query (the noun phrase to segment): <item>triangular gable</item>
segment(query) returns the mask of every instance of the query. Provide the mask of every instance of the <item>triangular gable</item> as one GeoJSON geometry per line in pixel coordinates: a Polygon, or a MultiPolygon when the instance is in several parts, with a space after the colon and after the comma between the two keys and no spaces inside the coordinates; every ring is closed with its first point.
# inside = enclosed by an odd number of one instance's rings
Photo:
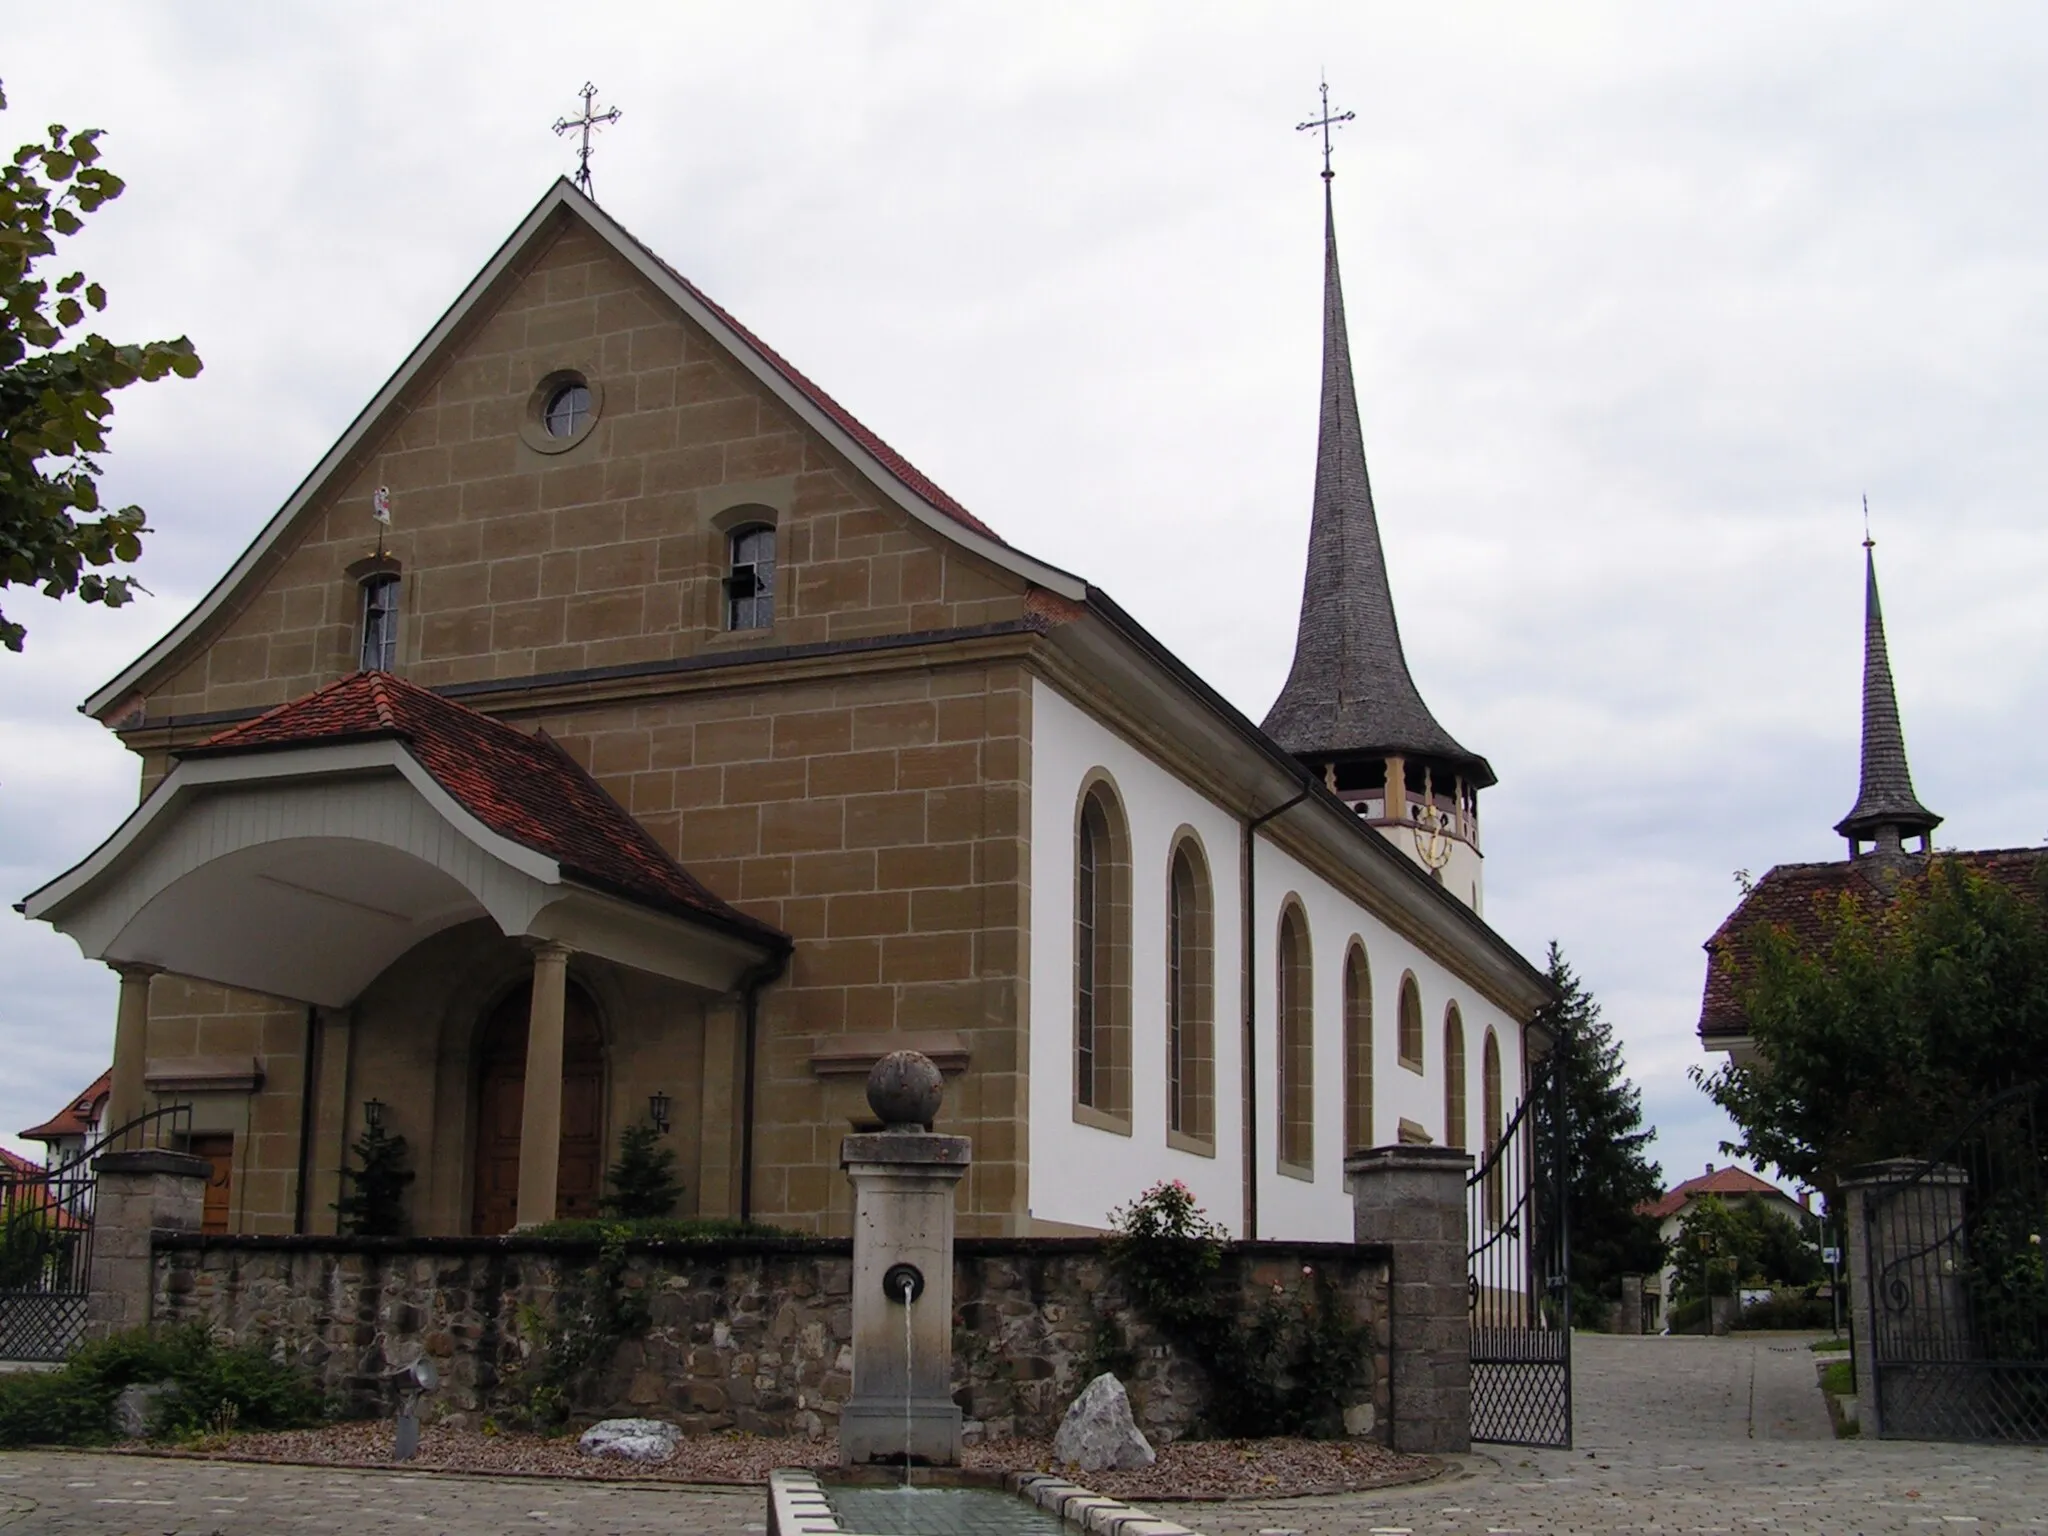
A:
{"type": "Polygon", "coordinates": [[[578,220],[708,335],[750,376],[880,490],[886,499],[926,527],[1001,569],[1076,602],[1086,599],[1087,583],[1010,546],[782,357],[674,270],[566,180],[558,179],[215,586],[158,642],[84,702],[85,712],[102,717],[205,626],[257,572],[305,510],[330,486],[483,304],[559,216],[578,220]]]}

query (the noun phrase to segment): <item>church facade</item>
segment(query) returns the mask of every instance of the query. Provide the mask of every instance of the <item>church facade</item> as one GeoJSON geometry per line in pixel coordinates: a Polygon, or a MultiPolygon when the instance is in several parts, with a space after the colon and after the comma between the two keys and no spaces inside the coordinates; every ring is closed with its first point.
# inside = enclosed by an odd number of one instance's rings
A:
{"type": "Polygon", "coordinates": [[[1544,979],[1484,923],[1477,796],[1493,773],[1438,727],[1407,678],[1366,475],[1330,235],[1321,442],[1296,672],[1262,728],[1238,713],[1092,583],[1021,552],[921,474],[788,362],[564,181],[554,186],[198,607],[85,705],[140,758],[142,803],[97,851],[23,902],[123,978],[105,1129],[172,1102],[224,1157],[222,1223],[236,1232],[332,1231],[350,1147],[370,1120],[408,1139],[414,1232],[487,1233],[595,1212],[623,1129],[653,1118],[676,1153],[685,1215],[742,1215],[804,1231],[846,1232],[851,1204],[836,1159],[873,1060],[899,1046],[924,1050],[949,1074],[942,1128],[975,1138],[960,1230],[991,1235],[1094,1230],[1151,1182],[1178,1177],[1238,1235],[1348,1239],[1347,1151],[1402,1139],[1480,1147],[1514,1110],[1544,979]]]}

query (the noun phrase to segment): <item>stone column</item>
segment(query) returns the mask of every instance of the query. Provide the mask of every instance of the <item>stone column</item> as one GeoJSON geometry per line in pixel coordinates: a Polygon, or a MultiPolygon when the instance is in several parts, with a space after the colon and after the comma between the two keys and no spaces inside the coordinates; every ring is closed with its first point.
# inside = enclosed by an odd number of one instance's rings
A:
{"type": "Polygon", "coordinates": [[[855,1189],[852,1283],[853,1385],[840,1417],[839,1444],[842,1465],[887,1461],[952,1466],[960,1460],[962,1413],[951,1397],[954,1205],[957,1188],[971,1161],[970,1139],[932,1134],[923,1128],[936,1115],[943,1084],[931,1060],[915,1052],[895,1052],[879,1061],[869,1077],[868,1100],[885,1129],[851,1135],[842,1143],[842,1163],[855,1189]]]}
{"type": "Polygon", "coordinates": [[[519,1177],[515,1228],[528,1228],[555,1219],[560,1151],[566,969],[570,948],[552,941],[535,947],[521,1123],[519,1177]]]}
{"type": "Polygon", "coordinates": [[[1645,1278],[1642,1274],[1624,1274],[1620,1280],[1620,1297],[1615,1333],[1623,1335],[1641,1335],[1644,1331],[1644,1300],[1645,1278]]]}
{"type": "Polygon", "coordinates": [[[102,1135],[145,1113],[147,1097],[145,1083],[148,1049],[148,1013],[150,985],[159,968],[138,964],[122,963],[111,966],[120,977],[119,1002],[109,1098],[101,1128],[102,1135]]]}
{"type": "MultiPolygon", "coordinates": [[[[1919,1360],[1969,1359],[1972,1353],[1963,1276],[1965,1253],[1961,1229],[1968,1176],[1960,1167],[1931,1166],[1913,1159],[1893,1159],[1852,1168],[1839,1183],[1845,1202],[1844,1234],[1859,1422],[1865,1435],[1925,1433],[1931,1425],[1888,1420],[1876,1364],[1880,1334],[1890,1374],[1911,1374],[1919,1360]]],[[[1925,1389],[1898,1394],[1899,1398],[1940,1421],[1940,1408],[1925,1389]]],[[[1937,1394],[1952,1383],[1937,1367],[1932,1388],[1937,1394]]]]}
{"type": "Polygon", "coordinates": [[[1390,1145],[1351,1155],[1345,1161],[1346,1180],[1354,1199],[1354,1241],[1393,1247],[1390,1288],[1391,1436],[1395,1450],[1422,1453],[1464,1453],[1471,1445],[1470,1313],[1467,1280],[1467,1180],[1475,1164],[1471,1154],[1446,1147],[1390,1145]]]}
{"type": "Polygon", "coordinates": [[[207,1160],[178,1152],[141,1150],[104,1153],[95,1162],[96,1183],[85,1336],[93,1339],[149,1324],[154,1286],[153,1236],[156,1231],[197,1231],[202,1224],[204,1192],[213,1169],[207,1160]]]}

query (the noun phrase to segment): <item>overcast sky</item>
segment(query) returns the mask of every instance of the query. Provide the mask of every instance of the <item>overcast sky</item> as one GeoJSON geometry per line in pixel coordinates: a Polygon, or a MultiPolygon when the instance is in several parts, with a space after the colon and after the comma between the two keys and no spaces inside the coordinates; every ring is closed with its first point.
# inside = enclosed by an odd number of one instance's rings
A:
{"type": "MultiPolygon", "coordinates": [[[[1017,546],[1096,581],[1255,719],[1287,673],[1305,548],[1316,427],[1321,201],[1310,134],[1319,70],[1356,121],[1339,132],[1337,213],[1367,450],[1409,659],[1436,716],[1501,776],[1483,798],[1489,920],[1536,962],[1555,937],[1619,1026],[1670,1179],[1697,1173],[1730,1129],[1690,1083],[1705,940],[1737,898],[1731,871],[1841,855],[1830,828],[1856,796],[1863,495],[1868,493],[1915,784],[1956,847],[2038,844],[2048,833],[2044,631],[2048,240],[2048,13],[2035,6],[1716,6],[394,5],[119,5],[14,12],[0,57],[12,144],[52,122],[107,128],[106,159],[131,185],[74,246],[112,295],[110,335],[191,335],[206,372],[120,397],[106,489],[149,508],[148,598],[118,614],[8,593],[30,650],[0,659],[0,885],[9,903],[78,860],[133,806],[135,764],[76,704],[176,621],[227,566],[574,155],[549,129],[587,78],[624,111],[594,161],[600,201],[1017,546]]],[[[0,1133],[41,1120],[106,1065],[115,986],[64,937],[0,912],[0,1133]]]]}

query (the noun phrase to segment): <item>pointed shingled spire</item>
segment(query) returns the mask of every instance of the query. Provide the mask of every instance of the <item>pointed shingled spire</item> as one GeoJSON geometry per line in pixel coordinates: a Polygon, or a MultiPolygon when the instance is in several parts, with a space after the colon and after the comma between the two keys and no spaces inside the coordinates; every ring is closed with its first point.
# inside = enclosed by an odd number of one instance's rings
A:
{"type": "Polygon", "coordinates": [[[1836,825],[1835,832],[1851,841],[1880,838],[1881,829],[1892,828],[1896,837],[1925,836],[1943,821],[1918,801],[1912,786],[1889,661],[1874,563],[1873,542],[1866,535],[1866,600],[1860,792],[1853,809],[1836,825]]]}
{"type": "Polygon", "coordinates": [[[1308,559],[1292,670],[1262,727],[1297,757],[1322,760],[1396,756],[1444,761],[1459,767],[1475,789],[1496,782],[1489,765],[1455,741],[1434,719],[1409,674],[1398,630],[1368,476],[1352,373],[1329,185],[1326,179],[1325,301],[1320,430],[1308,559]]]}

